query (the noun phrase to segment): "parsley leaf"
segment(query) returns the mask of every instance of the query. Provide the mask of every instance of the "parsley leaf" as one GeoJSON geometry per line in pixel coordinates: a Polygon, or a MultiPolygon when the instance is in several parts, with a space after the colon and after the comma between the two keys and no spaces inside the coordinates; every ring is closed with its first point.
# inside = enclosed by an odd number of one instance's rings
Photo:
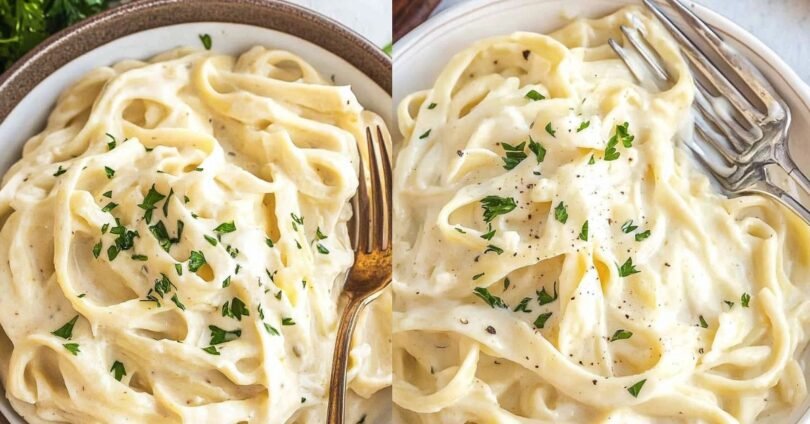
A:
{"type": "Polygon", "coordinates": [[[105,173],[108,179],[112,179],[115,175],[116,171],[113,169],[105,166],[104,169],[105,169],[105,173]]]}
{"type": "Polygon", "coordinates": [[[551,122],[550,122],[546,125],[545,130],[546,132],[551,135],[551,136],[556,138],[556,131],[552,126],[551,122]]]}
{"type": "Polygon", "coordinates": [[[589,121],[585,121],[580,124],[576,131],[578,133],[588,128],[590,124],[590,122],[589,121]]]}
{"type": "Polygon", "coordinates": [[[52,175],[55,177],[57,177],[66,173],[68,171],[64,169],[63,168],[61,165],[57,168],[59,169],[52,175]]]}
{"type": "Polygon", "coordinates": [[[202,266],[206,264],[206,260],[204,255],[202,251],[191,251],[188,266],[190,272],[197,272],[202,266]]]}
{"type": "Polygon", "coordinates": [[[214,229],[215,232],[220,234],[224,234],[229,233],[236,231],[236,227],[234,222],[232,221],[230,222],[222,223],[214,229]]]}
{"type": "Polygon", "coordinates": [[[743,293],[741,296],[741,303],[742,307],[748,308],[751,297],[748,293],[743,293]]]}
{"type": "Polygon", "coordinates": [[[72,338],[72,333],[74,326],[78,319],[80,315],[77,315],[57,330],[52,332],[53,335],[60,337],[64,339],[68,339],[72,338]]]}
{"type": "Polygon", "coordinates": [[[510,197],[508,198],[491,195],[484,198],[480,201],[484,210],[484,214],[483,214],[485,222],[491,222],[496,217],[510,212],[515,209],[517,205],[514,199],[510,197]]]}
{"type": "Polygon", "coordinates": [[[548,313],[543,313],[539,315],[533,323],[535,327],[539,329],[543,329],[545,324],[550,317],[552,316],[552,312],[546,312],[548,313]]]}
{"type": "Polygon", "coordinates": [[[121,381],[123,377],[127,375],[126,370],[124,364],[119,361],[115,360],[110,370],[110,372],[114,373],[114,376],[117,381],[121,381]]]}
{"type": "Polygon", "coordinates": [[[531,299],[530,297],[524,297],[520,302],[514,309],[513,311],[516,312],[520,312],[530,313],[533,311],[529,309],[528,308],[528,304],[531,299]]]}
{"type": "Polygon", "coordinates": [[[651,235],[651,231],[650,230],[646,230],[646,231],[638,233],[635,236],[635,240],[640,242],[641,241],[645,240],[647,238],[651,235]]]}
{"type": "Polygon", "coordinates": [[[530,135],[529,140],[529,150],[535,154],[537,162],[541,164],[544,160],[546,153],[546,149],[539,143],[534,141],[530,135]]]}
{"type": "Polygon", "coordinates": [[[63,344],[63,347],[69,351],[69,352],[75,356],[78,356],[78,353],[80,353],[80,347],[78,343],[65,343],[67,344],[63,344]]]}
{"type": "Polygon", "coordinates": [[[633,333],[629,331],[626,331],[622,329],[618,329],[613,335],[610,340],[610,342],[615,342],[613,341],[628,339],[632,337],[633,333]]]}
{"type": "Polygon", "coordinates": [[[513,146],[509,144],[502,142],[501,145],[505,153],[505,157],[501,157],[504,163],[503,167],[507,170],[510,170],[514,168],[525,159],[527,158],[527,154],[523,151],[527,142],[523,142],[516,146],[513,146]]]}
{"type": "Polygon", "coordinates": [[[525,94],[525,97],[533,101],[537,101],[545,99],[545,96],[544,96],[535,90],[533,89],[531,90],[525,94]]]}
{"type": "Polygon", "coordinates": [[[431,129],[428,129],[426,132],[419,136],[419,139],[424,139],[428,137],[429,137],[430,133],[431,133],[431,129]]]}
{"type": "Polygon", "coordinates": [[[166,197],[155,189],[154,183],[145,197],[142,203],[137,206],[146,211],[144,215],[147,225],[151,222],[153,209],[157,209],[155,205],[166,197]]]}
{"type": "Polygon", "coordinates": [[[483,300],[492,308],[509,308],[506,304],[501,298],[490,293],[488,289],[483,287],[476,287],[473,291],[475,295],[483,300]]]}
{"type": "Polygon", "coordinates": [[[589,230],[588,225],[588,220],[586,220],[582,225],[580,233],[578,237],[579,239],[584,241],[588,241],[589,233],[588,235],[589,230]]]}
{"type": "Polygon", "coordinates": [[[640,272],[633,266],[632,258],[628,258],[619,268],[619,277],[625,277],[630,275],[635,274],[640,272]]]}
{"type": "Polygon", "coordinates": [[[245,304],[242,300],[235,296],[231,301],[229,307],[227,300],[224,304],[222,310],[222,316],[226,317],[230,317],[239,321],[241,321],[242,316],[249,316],[249,311],[245,304]]]}
{"type": "Polygon", "coordinates": [[[537,299],[540,306],[546,305],[546,304],[554,302],[558,298],[557,283],[556,280],[553,285],[553,298],[546,290],[544,286],[541,291],[536,291],[537,299]]]}
{"type": "Polygon", "coordinates": [[[646,381],[646,379],[645,379],[636,383],[627,389],[630,394],[635,398],[637,397],[646,381]]]}
{"type": "Polygon", "coordinates": [[[216,345],[224,343],[235,340],[241,336],[241,330],[239,329],[228,331],[213,325],[209,325],[209,329],[211,333],[210,345],[216,345]]]}
{"type": "Polygon", "coordinates": [[[567,222],[568,216],[567,210],[567,206],[561,201],[555,208],[554,213],[555,211],[555,219],[561,223],[565,224],[567,222]]]}
{"type": "Polygon", "coordinates": [[[212,39],[210,35],[208,34],[200,34],[198,36],[203,45],[206,50],[211,50],[212,46],[212,39]]]}
{"type": "Polygon", "coordinates": [[[633,219],[625,221],[621,227],[621,228],[624,233],[629,233],[637,229],[639,227],[638,226],[633,225],[633,219]]]}

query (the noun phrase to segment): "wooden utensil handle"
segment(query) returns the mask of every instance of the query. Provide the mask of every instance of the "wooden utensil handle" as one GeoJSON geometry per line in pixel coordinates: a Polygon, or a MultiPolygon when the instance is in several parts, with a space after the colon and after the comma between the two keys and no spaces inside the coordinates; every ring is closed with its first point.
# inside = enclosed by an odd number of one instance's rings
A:
{"type": "Polygon", "coordinates": [[[393,4],[394,8],[394,40],[395,42],[422,23],[427,19],[440,2],[442,0],[394,0],[393,4]]]}

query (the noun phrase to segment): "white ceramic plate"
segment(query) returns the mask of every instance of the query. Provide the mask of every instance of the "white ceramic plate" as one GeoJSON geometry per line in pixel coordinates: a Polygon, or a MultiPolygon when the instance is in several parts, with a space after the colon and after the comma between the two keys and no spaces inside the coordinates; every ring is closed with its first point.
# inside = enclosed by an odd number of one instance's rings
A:
{"type": "MultiPolygon", "coordinates": [[[[614,11],[623,5],[641,3],[633,0],[472,0],[446,10],[432,18],[402,39],[394,47],[394,107],[406,96],[415,91],[430,88],[438,75],[453,54],[483,38],[519,31],[546,33],[558,29],[576,17],[601,17],[614,11]]],[[[793,121],[790,133],[790,152],[802,170],[810,171],[810,89],[787,64],[755,37],[724,17],[700,5],[690,4],[694,11],[733,45],[753,61],[781,94],[792,111],[793,121]]],[[[810,398],[795,411],[788,423],[810,424],[810,398]]],[[[810,352],[805,352],[803,366],[804,370],[810,370],[810,352]]],[[[393,134],[395,140],[401,140],[401,134],[393,134]]],[[[806,371],[806,379],[810,381],[810,371],[806,371]]]]}
{"type": "MultiPolygon", "coordinates": [[[[255,45],[261,45],[289,50],[302,57],[327,77],[334,74],[337,84],[350,84],[362,105],[381,115],[387,122],[391,122],[391,97],[370,78],[340,57],[316,45],[297,37],[270,29],[239,24],[211,22],[207,23],[188,23],[162,27],[133,34],[116,40],[93,50],[68,63],[43,81],[26,96],[0,125],[0,140],[4,146],[0,154],[0,176],[19,158],[23,144],[43,128],[46,119],[59,94],[71,84],[92,69],[112,64],[125,59],[145,59],[175,47],[186,46],[200,47],[199,34],[210,34],[214,41],[213,51],[230,54],[238,54],[255,45]]],[[[10,407],[0,387],[0,412],[8,418],[10,424],[25,424],[10,407]]]]}

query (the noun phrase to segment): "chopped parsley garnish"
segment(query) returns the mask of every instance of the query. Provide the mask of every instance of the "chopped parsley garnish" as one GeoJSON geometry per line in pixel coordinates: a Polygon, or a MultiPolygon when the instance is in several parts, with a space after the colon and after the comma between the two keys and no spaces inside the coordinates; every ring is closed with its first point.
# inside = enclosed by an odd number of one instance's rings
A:
{"type": "Polygon", "coordinates": [[[322,233],[319,227],[317,227],[316,230],[316,238],[319,240],[323,240],[329,237],[322,233]]]}
{"type": "Polygon", "coordinates": [[[227,301],[223,304],[222,309],[222,317],[229,317],[241,321],[242,316],[249,316],[249,311],[244,302],[236,297],[231,300],[230,305],[227,301]]]}
{"type": "Polygon", "coordinates": [[[161,273],[161,278],[155,280],[154,289],[153,289],[162,299],[166,293],[167,295],[174,286],[176,288],[166,275],[161,273]]]}
{"type": "Polygon", "coordinates": [[[57,170],[53,175],[55,177],[57,177],[66,173],[68,171],[64,169],[62,169],[64,168],[60,165],[57,170]]]}
{"type": "Polygon", "coordinates": [[[222,288],[226,288],[230,286],[231,282],[231,276],[228,276],[227,278],[223,280],[222,284],[222,288]]]}
{"type": "Polygon", "coordinates": [[[588,220],[586,220],[583,224],[581,228],[581,230],[578,237],[579,239],[584,241],[588,241],[589,235],[588,220]]]}
{"type": "Polygon", "coordinates": [[[484,214],[483,215],[485,222],[490,222],[496,217],[510,212],[515,209],[517,205],[514,199],[510,197],[502,197],[491,195],[492,196],[487,196],[480,201],[484,210],[484,214]]]}
{"type": "Polygon", "coordinates": [[[114,376],[117,381],[121,381],[123,377],[127,375],[124,364],[119,361],[115,360],[110,370],[114,375],[114,376]]]}
{"type": "Polygon", "coordinates": [[[170,193],[169,194],[166,198],[163,205],[162,209],[164,217],[168,217],[168,211],[170,203],[170,200],[174,194],[174,193],[173,189],[170,189],[170,193]]]}
{"type": "Polygon", "coordinates": [[[63,344],[63,347],[69,351],[69,352],[75,356],[77,356],[80,351],[80,347],[78,343],[65,343],[67,344],[63,344]]]}
{"type": "Polygon", "coordinates": [[[621,230],[625,233],[629,233],[636,230],[639,226],[633,225],[633,219],[625,221],[621,227],[621,230]]]}
{"type": "Polygon", "coordinates": [[[272,325],[265,323],[264,324],[265,329],[270,335],[274,335],[276,336],[280,335],[280,334],[277,329],[272,326],[272,325]]]}
{"type": "Polygon", "coordinates": [[[197,272],[202,266],[206,264],[206,260],[204,255],[202,251],[191,251],[188,266],[190,272],[197,272]]]}
{"type": "Polygon", "coordinates": [[[108,179],[112,179],[115,175],[116,171],[113,169],[105,166],[104,168],[105,170],[106,175],[108,179]]]}
{"type": "Polygon", "coordinates": [[[430,110],[434,109],[437,105],[436,103],[430,103],[427,108],[429,110],[430,110]]]}
{"type": "Polygon", "coordinates": [[[100,241],[96,244],[95,244],[92,250],[92,252],[94,256],[96,259],[99,257],[103,246],[101,241],[100,241]]]}
{"type": "Polygon", "coordinates": [[[204,351],[212,355],[220,355],[220,353],[217,349],[216,346],[208,346],[208,347],[201,349],[204,351]]]}
{"type": "Polygon", "coordinates": [[[486,274],[484,273],[480,273],[475,275],[472,277],[472,280],[476,280],[480,278],[486,274]]]}
{"type": "Polygon", "coordinates": [[[730,307],[728,308],[733,308],[733,307],[735,304],[736,303],[726,300],[722,301],[727,305],[730,307]]]}
{"type": "MultiPolygon", "coordinates": [[[[496,230],[492,229],[491,223],[488,223],[488,231],[480,236],[483,239],[487,240],[491,240],[494,236],[496,232],[496,230]]],[[[459,231],[462,232],[463,234],[463,231],[459,231]]]]}
{"type": "Polygon", "coordinates": [[[525,97],[533,101],[537,101],[545,99],[545,96],[533,89],[531,90],[525,94],[525,97]]]}
{"type": "Polygon", "coordinates": [[[209,329],[211,332],[211,338],[209,344],[213,346],[235,340],[241,336],[241,329],[232,330],[232,331],[225,330],[213,325],[209,325],[209,329]]]}
{"type": "Polygon", "coordinates": [[[522,161],[527,158],[527,154],[524,151],[526,143],[527,142],[523,142],[516,146],[513,146],[507,143],[501,143],[501,146],[505,152],[505,156],[501,158],[504,163],[503,167],[507,170],[510,170],[516,167],[522,161]]]}
{"type": "Polygon", "coordinates": [[[320,243],[319,242],[316,246],[318,252],[326,255],[330,253],[330,251],[324,246],[320,243]]]}
{"type": "Polygon", "coordinates": [[[288,317],[282,317],[282,325],[285,326],[291,326],[296,325],[296,324],[293,319],[294,318],[288,317]]]}
{"type": "Polygon", "coordinates": [[[224,234],[229,233],[236,231],[236,227],[234,222],[232,221],[230,222],[222,223],[214,229],[215,232],[220,234],[224,234]]]}
{"type": "Polygon", "coordinates": [[[296,245],[298,249],[302,249],[302,247],[299,241],[297,240],[295,240],[296,245]]]}
{"type": "Polygon", "coordinates": [[[576,131],[578,133],[588,128],[590,124],[590,122],[589,121],[585,121],[580,124],[576,131]]]}
{"type": "Polygon", "coordinates": [[[419,136],[419,139],[424,139],[428,137],[429,137],[430,133],[431,133],[431,129],[428,129],[426,132],[419,136]]]}
{"type": "Polygon", "coordinates": [[[143,203],[137,206],[146,211],[144,215],[147,225],[151,222],[153,209],[156,209],[156,204],[167,197],[160,193],[155,189],[155,185],[153,184],[143,201],[143,203]]]}
{"type": "Polygon", "coordinates": [[[549,122],[545,127],[545,131],[551,136],[556,138],[556,131],[552,126],[551,122],[549,122]]]}
{"type": "Polygon", "coordinates": [[[113,202],[111,202],[106,205],[106,206],[102,208],[102,212],[110,212],[116,208],[119,205],[113,202]]]}
{"type": "Polygon", "coordinates": [[[213,246],[216,246],[217,244],[217,239],[213,237],[206,235],[204,235],[205,240],[210,244],[213,246]]]}
{"type": "Polygon", "coordinates": [[[630,134],[628,129],[629,127],[629,122],[624,122],[623,124],[616,127],[616,135],[621,142],[622,142],[623,146],[627,148],[631,148],[634,140],[634,136],[630,134]]]}
{"type": "Polygon", "coordinates": [[[630,135],[628,129],[630,124],[626,122],[623,124],[617,126],[614,135],[609,140],[606,147],[604,157],[605,161],[612,161],[618,159],[620,155],[616,148],[621,140],[624,147],[628,148],[632,147],[632,143],[634,139],[634,136],[630,135]]]}
{"type": "Polygon", "coordinates": [[[184,310],[186,309],[185,305],[181,303],[176,293],[171,297],[172,302],[173,302],[179,309],[184,310]]]}
{"type": "Polygon", "coordinates": [[[111,192],[113,191],[108,191],[104,193],[103,192],[103,196],[107,198],[111,198],[113,193],[111,192]]]}
{"type": "Polygon", "coordinates": [[[270,238],[266,238],[266,240],[265,241],[268,247],[272,248],[274,247],[274,243],[273,242],[270,238]]]}
{"type": "Polygon", "coordinates": [[[199,38],[203,45],[206,50],[211,50],[212,46],[212,39],[210,35],[208,34],[201,34],[200,33],[199,38]]]}
{"type": "Polygon", "coordinates": [[[539,329],[543,329],[545,324],[550,317],[552,316],[552,312],[546,312],[548,313],[543,313],[539,315],[533,323],[535,327],[539,329]]]}
{"type": "Polygon", "coordinates": [[[588,162],[588,165],[592,165],[596,163],[595,156],[592,154],[588,162]]]}
{"type": "Polygon", "coordinates": [[[113,245],[108,248],[107,252],[109,261],[114,261],[120,252],[118,248],[114,245],[113,245]]]}
{"type": "Polygon", "coordinates": [[[505,302],[501,298],[490,293],[488,289],[483,287],[476,287],[473,291],[475,295],[482,299],[486,303],[493,308],[508,308],[505,302]]]}
{"type": "Polygon", "coordinates": [[[637,270],[633,264],[632,258],[628,258],[618,269],[620,277],[625,277],[634,274],[641,272],[637,270]]]}
{"type": "Polygon", "coordinates": [[[304,218],[298,216],[293,213],[290,213],[291,217],[293,221],[292,223],[292,227],[294,231],[298,231],[298,225],[304,225],[304,218]]]}
{"type": "Polygon", "coordinates": [[[72,339],[72,333],[74,326],[78,319],[80,315],[77,315],[57,330],[52,332],[52,334],[58,337],[65,339],[72,339]]]}
{"type": "Polygon", "coordinates": [[[136,261],[147,261],[148,259],[149,258],[145,255],[137,254],[131,256],[131,258],[136,261]]]}
{"type": "Polygon", "coordinates": [[[558,297],[557,284],[556,280],[553,285],[553,296],[549,295],[544,286],[541,291],[536,291],[538,303],[541,306],[554,302],[558,297]]]}
{"type": "Polygon", "coordinates": [[[699,318],[699,322],[701,327],[704,328],[708,328],[708,324],[702,315],[700,315],[699,318]]]}
{"type": "Polygon", "coordinates": [[[178,276],[182,276],[183,272],[182,264],[178,263],[176,263],[175,266],[176,274],[177,272],[178,276]]]}
{"type": "Polygon", "coordinates": [[[751,297],[748,293],[743,293],[741,296],[741,303],[742,307],[748,308],[751,297]]]}
{"type": "Polygon", "coordinates": [[[108,230],[110,225],[109,223],[105,223],[101,228],[101,230],[102,234],[106,234],[108,230]]]}
{"type": "Polygon", "coordinates": [[[568,217],[567,206],[561,201],[555,208],[554,213],[555,211],[555,219],[561,223],[565,224],[567,221],[568,217]]]}
{"type": "Polygon", "coordinates": [[[500,248],[496,246],[489,244],[484,252],[484,254],[485,254],[489,252],[494,252],[499,255],[500,255],[504,252],[503,249],[500,248]]]}
{"type": "Polygon", "coordinates": [[[635,240],[640,242],[641,241],[645,240],[647,238],[651,235],[651,231],[649,230],[647,230],[636,234],[635,236],[635,240]]]}
{"type": "Polygon", "coordinates": [[[645,379],[636,383],[627,389],[628,392],[635,398],[637,397],[646,381],[646,379],[645,379]]]}
{"type": "Polygon", "coordinates": [[[117,142],[116,138],[112,135],[108,133],[104,134],[111,140],[107,143],[108,149],[108,150],[112,150],[116,147],[117,143],[117,142]]]}
{"type": "Polygon", "coordinates": [[[532,151],[535,155],[538,163],[543,163],[546,153],[546,149],[539,143],[534,141],[530,135],[529,140],[529,144],[528,146],[530,151],[532,151]]]}
{"type": "Polygon", "coordinates": [[[162,221],[158,221],[156,224],[149,227],[150,231],[153,235],[158,241],[160,246],[165,250],[163,251],[169,252],[172,242],[169,236],[166,228],[162,221]]]}
{"type": "Polygon", "coordinates": [[[520,302],[514,309],[513,311],[516,312],[521,312],[530,313],[533,311],[529,309],[528,310],[528,305],[532,298],[528,297],[524,297],[520,302]]]}
{"type": "Polygon", "coordinates": [[[613,341],[628,339],[632,337],[633,333],[629,331],[626,331],[622,329],[618,329],[613,335],[610,340],[610,342],[615,342],[613,341]]]}

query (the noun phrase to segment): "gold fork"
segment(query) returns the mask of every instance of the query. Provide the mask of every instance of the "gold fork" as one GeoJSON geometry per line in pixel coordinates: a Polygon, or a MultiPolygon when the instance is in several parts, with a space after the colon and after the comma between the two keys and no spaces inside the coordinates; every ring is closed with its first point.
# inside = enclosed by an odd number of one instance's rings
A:
{"type": "Polygon", "coordinates": [[[347,299],[338,330],[332,366],[327,423],[332,424],[343,424],[346,388],[346,376],[350,346],[355,324],[360,311],[373,300],[390,284],[392,275],[391,258],[392,211],[391,207],[392,189],[391,159],[388,152],[390,137],[382,118],[370,112],[364,112],[363,117],[365,124],[366,148],[359,147],[361,158],[358,193],[352,200],[354,216],[350,225],[350,235],[355,253],[355,262],[350,272],[342,294],[347,299]]]}

